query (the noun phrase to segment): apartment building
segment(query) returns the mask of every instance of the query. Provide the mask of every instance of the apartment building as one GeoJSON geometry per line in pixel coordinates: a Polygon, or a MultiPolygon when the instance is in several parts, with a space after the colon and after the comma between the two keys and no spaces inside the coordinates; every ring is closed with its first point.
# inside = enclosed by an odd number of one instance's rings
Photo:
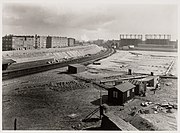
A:
{"type": "Polygon", "coordinates": [[[51,42],[52,40],[51,45],[52,43],[51,47],[53,48],[57,48],[66,47],[68,46],[68,38],[66,37],[64,37],[52,36],[52,38],[51,42]]]}
{"type": "Polygon", "coordinates": [[[16,50],[21,50],[34,49],[35,47],[35,43],[34,43],[35,41],[34,36],[21,36],[7,35],[8,36],[4,36],[3,39],[2,43],[3,49],[3,51],[16,50]]]}

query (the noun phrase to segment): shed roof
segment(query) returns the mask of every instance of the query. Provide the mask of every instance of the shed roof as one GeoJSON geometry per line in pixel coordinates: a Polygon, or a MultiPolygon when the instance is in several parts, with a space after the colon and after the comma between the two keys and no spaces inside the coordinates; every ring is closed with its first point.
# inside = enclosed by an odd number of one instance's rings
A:
{"type": "Polygon", "coordinates": [[[69,66],[76,67],[86,67],[84,65],[78,64],[69,64],[69,66]]]}
{"type": "Polygon", "coordinates": [[[117,79],[101,79],[100,81],[101,83],[110,82],[114,82],[119,80],[117,79]]]}
{"type": "Polygon", "coordinates": [[[4,65],[5,64],[17,62],[11,59],[2,59],[2,64],[4,65]]]}
{"type": "Polygon", "coordinates": [[[123,92],[125,92],[135,87],[134,85],[128,82],[127,82],[120,84],[114,87],[117,89],[123,92]]]}
{"type": "Polygon", "coordinates": [[[134,85],[138,85],[142,83],[142,81],[133,79],[132,79],[127,82],[129,82],[133,84],[134,85]]]}

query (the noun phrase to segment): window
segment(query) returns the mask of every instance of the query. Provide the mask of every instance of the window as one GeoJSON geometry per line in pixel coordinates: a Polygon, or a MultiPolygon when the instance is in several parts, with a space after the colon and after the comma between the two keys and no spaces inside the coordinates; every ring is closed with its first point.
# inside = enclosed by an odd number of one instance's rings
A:
{"type": "Polygon", "coordinates": [[[127,91],[127,97],[131,96],[130,95],[130,91],[127,91]]]}
{"type": "Polygon", "coordinates": [[[113,96],[114,98],[118,98],[118,92],[114,91],[113,92],[113,96]]]}
{"type": "Polygon", "coordinates": [[[134,92],[134,89],[132,89],[132,92],[134,92]]]}

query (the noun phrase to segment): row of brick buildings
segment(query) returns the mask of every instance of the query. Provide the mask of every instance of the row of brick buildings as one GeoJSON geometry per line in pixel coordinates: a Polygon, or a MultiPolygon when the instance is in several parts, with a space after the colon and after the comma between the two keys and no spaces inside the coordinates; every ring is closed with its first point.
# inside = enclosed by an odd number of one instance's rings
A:
{"type": "Polygon", "coordinates": [[[31,36],[23,36],[11,35],[7,35],[2,38],[2,49],[3,51],[16,50],[23,50],[32,49],[49,48],[58,48],[70,46],[74,46],[75,44],[75,39],[73,38],[62,37],[56,36],[37,36],[39,35],[31,36]]]}

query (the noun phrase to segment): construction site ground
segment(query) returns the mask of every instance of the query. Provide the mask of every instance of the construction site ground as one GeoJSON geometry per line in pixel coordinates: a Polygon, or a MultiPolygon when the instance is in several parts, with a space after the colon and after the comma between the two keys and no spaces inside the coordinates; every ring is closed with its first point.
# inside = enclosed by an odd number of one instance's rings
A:
{"type": "Polygon", "coordinates": [[[123,51],[117,50],[117,52],[111,56],[102,60],[98,61],[102,65],[96,65],[92,64],[87,67],[98,70],[102,70],[118,72],[123,72],[128,70],[126,69],[132,69],[132,72],[135,73],[149,74],[150,72],[154,72],[155,75],[161,75],[165,74],[165,73],[173,61],[174,63],[174,64],[170,72],[173,75],[177,76],[177,72],[176,68],[177,64],[177,53],[175,52],[168,52],[150,51],[123,51]]]}
{"type": "MultiPolygon", "coordinates": [[[[156,91],[155,94],[152,88],[148,88],[147,92],[146,97],[140,97],[136,96],[133,100],[126,103],[124,107],[120,106],[109,106],[109,110],[118,115],[125,120],[129,122],[133,125],[140,130],[166,130],[164,131],[173,130],[177,130],[177,109],[171,109],[170,111],[164,107],[161,107],[160,104],[167,103],[170,105],[177,105],[177,79],[172,79],[166,78],[168,79],[162,78],[160,82],[161,89],[156,91]],[[141,103],[148,101],[152,102],[153,104],[146,107],[141,107],[141,103]],[[160,110],[157,111],[153,109],[157,105],[160,110]],[[137,111],[140,110],[141,114],[137,111]],[[136,113],[135,115],[132,113],[136,113]]],[[[101,65],[96,65],[92,64],[88,66],[88,71],[78,74],[79,77],[89,79],[94,79],[98,80],[107,79],[113,80],[114,79],[120,79],[124,77],[128,77],[127,73],[128,69],[132,69],[134,75],[142,74],[150,74],[151,71],[156,75],[164,75],[168,69],[172,61],[175,61],[171,68],[168,74],[173,74],[171,75],[177,76],[177,53],[172,52],[140,51],[118,51],[115,54],[105,59],[98,61],[101,65]],[[135,55],[130,52],[137,53],[141,55],[135,55]]],[[[107,94],[105,94],[103,103],[108,103],[107,94]]]]}
{"type": "MultiPolygon", "coordinates": [[[[52,70],[51,71],[35,74],[4,81],[2,83],[2,129],[6,130],[10,129],[14,129],[14,120],[17,119],[17,130],[36,130],[40,129],[47,130],[53,130],[57,129],[68,130],[82,129],[100,124],[100,121],[88,122],[81,122],[85,117],[95,109],[99,107],[97,102],[93,102],[99,99],[99,90],[95,89],[91,84],[85,84],[84,82],[78,81],[71,76],[66,74],[62,74],[67,68],[60,69],[52,70]],[[65,82],[69,82],[66,86],[65,82]],[[59,82],[64,82],[60,85],[59,82]]],[[[96,119],[100,116],[95,116],[96,119]]]]}
{"type": "Polygon", "coordinates": [[[129,122],[137,128],[137,129],[142,130],[147,130],[168,131],[176,131],[177,129],[177,109],[173,108],[169,110],[165,107],[161,107],[161,104],[164,104],[177,105],[177,99],[178,101],[177,94],[177,79],[162,79],[161,82],[161,89],[156,91],[154,95],[154,91],[148,88],[147,92],[146,97],[143,97],[137,96],[133,99],[129,101],[123,106],[109,106],[109,111],[122,118],[126,121],[129,122]],[[146,102],[152,102],[151,104],[145,107],[141,106],[141,103],[145,103],[146,102]],[[171,85],[166,85],[166,83],[171,83],[171,85]],[[155,109],[158,108],[157,110],[155,109]]]}
{"type": "MultiPolygon", "coordinates": [[[[151,71],[155,73],[164,73],[172,61],[176,61],[176,54],[168,55],[167,59],[163,56],[168,54],[160,53],[160,57],[154,56],[150,56],[154,59],[149,62],[149,67],[147,70],[146,66],[141,67],[137,67],[137,64],[143,63],[145,66],[145,57],[146,57],[150,58],[148,54],[153,55],[153,53],[146,54],[144,58],[143,55],[138,56],[130,54],[128,50],[122,52],[118,51],[117,53],[107,58],[100,61],[102,65],[89,65],[86,72],[73,75],[66,74],[67,68],[56,69],[41,73],[26,76],[8,80],[2,81],[2,129],[6,130],[10,129],[14,129],[14,122],[17,118],[17,129],[24,130],[30,129],[35,130],[41,129],[46,130],[53,130],[57,129],[64,130],[68,130],[85,129],[89,127],[100,127],[100,121],[82,122],[85,117],[95,109],[99,107],[100,90],[102,90],[103,103],[109,104],[109,111],[111,111],[140,130],[177,130],[177,109],[173,109],[169,110],[164,107],[158,106],[162,103],[177,104],[177,79],[161,79],[161,89],[155,92],[148,88],[146,97],[139,97],[137,96],[123,106],[113,106],[108,103],[107,94],[108,96],[107,90],[98,88],[91,84],[81,80],[77,77],[99,80],[97,79],[107,78],[112,79],[117,77],[115,76],[125,76],[128,68],[133,69],[133,72],[136,72],[149,74],[151,71]],[[150,101],[153,103],[143,108],[140,103],[150,101]],[[157,111],[154,109],[157,104],[159,109],[157,111]],[[156,65],[156,61],[163,64],[156,65]],[[119,67],[119,63],[121,63],[121,68],[119,67]],[[117,60],[116,61],[112,63],[113,60],[117,60]],[[150,69],[151,66],[154,69],[150,69]]],[[[177,74],[176,65],[172,67],[173,74],[177,74]]],[[[98,113],[92,117],[98,118],[98,113]]]]}

